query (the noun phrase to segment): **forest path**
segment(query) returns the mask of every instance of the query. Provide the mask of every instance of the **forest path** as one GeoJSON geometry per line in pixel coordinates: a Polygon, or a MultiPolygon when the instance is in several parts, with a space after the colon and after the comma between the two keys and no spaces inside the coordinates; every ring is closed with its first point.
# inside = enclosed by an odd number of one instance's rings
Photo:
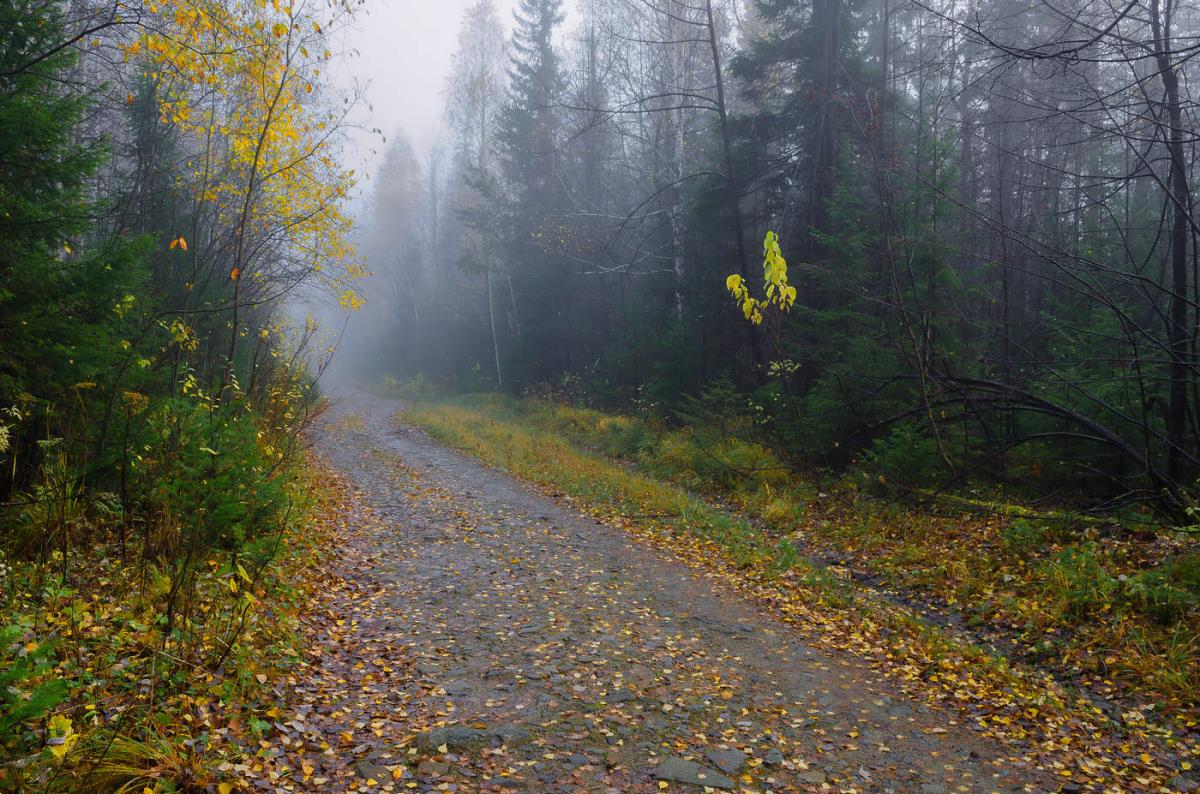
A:
{"type": "Polygon", "coordinates": [[[342,772],[326,770],[325,791],[337,776],[346,787],[433,791],[635,792],[731,789],[742,791],[968,792],[1056,790],[1049,774],[1020,759],[1019,752],[978,736],[945,711],[904,698],[859,660],[805,647],[797,633],[720,583],[498,471],[487,468],[393,419],[399,404],[355,391],[338,395],[313,436],[318,452],[353,485],[361,522],[353,570],[338,571],[361,582],[352,630],[340,633],[337,650],[315,665],[308,692],[346,677],[354,695],[317,708],[307,719],[330,735],[335,727],[373,727],[367,741],[341,753],[342,772]],[[428,732],[386,745],[404,725],[428,732]]]}

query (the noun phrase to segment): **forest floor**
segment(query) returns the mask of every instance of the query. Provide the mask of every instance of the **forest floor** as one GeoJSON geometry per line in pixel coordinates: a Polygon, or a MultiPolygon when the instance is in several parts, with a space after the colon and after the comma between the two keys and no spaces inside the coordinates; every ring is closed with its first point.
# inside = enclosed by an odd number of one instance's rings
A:
{"type": "Polygon", "coordinates": [[[359,393],[338,396],[314,437],[316,449],[344,483],[342,548],[329,561],[329,594],[310,624],[309,667],[281,692],[289,707],[276,726],[285,741],[251,776],[301,790],[537,791],[544,792],[754,791],[925,792],[1168,790],[1148,772],[1117,781],[1114,756],[1142,748],[1070,718],[1050,723],[1057,740],[1022,731],[993,730],[952,704],[923,696],[913,677],[886,673],[890,652],[865,657],[845,635],[889,645],[831,603],[814,605],[802,621],[697,558],[694,548],[651,542],[619,522],[595,520],[562,493],[539,489],[457,453],[396,419],[398,403],[359,393]]]}

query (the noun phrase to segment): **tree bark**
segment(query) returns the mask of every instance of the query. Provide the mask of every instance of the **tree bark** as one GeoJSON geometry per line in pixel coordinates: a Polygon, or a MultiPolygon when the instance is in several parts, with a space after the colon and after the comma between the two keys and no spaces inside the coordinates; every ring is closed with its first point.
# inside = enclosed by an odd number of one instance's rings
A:
{"type": "Polygon", "coordinates": [[[503,381],[500,350],[498,340],[494,307],[493,284],[493,279],[491,267],[489,265],[486,269],[486,280],[489,320],[491,333],[498,386],[503,386],[503,381]]]}
{"type": "MultiPolygon", "coordinates": [[[[706,24],[712,59],[717,97],[717,108],[723,148],[727,200],[735,239],[737,262],[737,272],[745,278],[749,278],[748,256],[741,214],[740,192],[735,175],[732,141],[725,98],[722,63],[712,7],[712,0],[705,0],[706,24]]],[[[761,377],[765,362],[761,342],[757,328],[750,325],[749,341],[756,372],[761,377]]]]}
{"type": "Polygon", "coordinates": [[[1168,338],[1170,354],[1169,371],[1169,391],[1166,422],[1168,446],[1168,474],[1174,482],[1180,482],[1184,475],[1188,396],[1188,253],[1190,189],[1186,167],[1178,75],[1172,60],[1170,45],[1170,18],[1160,18],[1159,0],[1151,0],[1151,18],[1155,41],[1156,61],[1165,96],[1165,108],[1168,118],[1167,144],[1171,162],[1169,189],[1172,205],[1170,279],[1168,338]]]}

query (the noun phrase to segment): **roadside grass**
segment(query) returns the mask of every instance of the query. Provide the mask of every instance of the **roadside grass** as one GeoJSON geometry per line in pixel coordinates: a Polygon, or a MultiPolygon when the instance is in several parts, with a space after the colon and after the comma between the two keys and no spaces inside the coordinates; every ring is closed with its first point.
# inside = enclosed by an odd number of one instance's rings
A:
{"type": "Polygon", "coordinates": [[[271,685],[303,658],[299,621],[316,595],[333,528],[324,516],[333,497],[326,487],[327,476],[313,461],[296,466],[285,478],[290,510],[284,530],[259,537],[233,551],[213,549],[193,565],[186,588],[173,590],[168,564],[118,524],[80,524],[76,530],[91,543],[72,550],[67,583],[53,569],[13,559],[6,562],[2,595],[4,647],[0,648],[0,667],[11,674],[9,695],[25,702],[44,696],[41,711],[13,721],[0,738],[0,791],[155,792],[214,790],[225,780],[220,767],[244,762],[259,752],[276,710],[271,685]],[[173,598],[177,622],[169,631],[164,622],[167,601],[173,598]]]}
{"type": "Polygon", "coordinates": [[[1088,764],[1059,771],[1065,780],[1163,779],[1181,770],[1195,739],[1195,614],[1185,611],[1169,625],[1157,624],[1123,589],[1147,560],[1118,538],[1076,537],[1058,529],[996,516],[941,516],[888,504],[870,497],[857,482],[805,478],[763,445],[704,428],[671,429],[650,421],[539,401],[484,395],[413,405],[403,416],[448,444],[545,487],[560,490],[586,510],[715,573],[770,605],[820,645],[852,650],[917,694],[953,704],[981,732],[1005,739],[1028,739],[1056,753],[1064,727],[1111,737],[1084,750],[1088,764]],[[922,594],[1026,643],[1032,665],[1016,664],[936,628],[901,606],[861,595],[850,574],[860,568],[905,592],[922,594]],[[1112,723],[1094,703],[1055,683],[1040,667],[1080,673],[1095,689],[1112,695],[1125,689],[1172,705],[1171,715],[1131,706],[1112,723]],[[820,567],[809,561],[812,556],[832,557],[841,564],[820,567]]]}

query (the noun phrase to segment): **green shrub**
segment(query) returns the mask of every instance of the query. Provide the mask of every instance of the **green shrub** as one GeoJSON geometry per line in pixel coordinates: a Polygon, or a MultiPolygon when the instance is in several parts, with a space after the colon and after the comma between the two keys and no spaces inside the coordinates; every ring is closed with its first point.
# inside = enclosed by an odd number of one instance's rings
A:
{"type": "Polygon", "coordinates": [[[1168,625],[1180,619],[1190,610],[1200,604],[1200,600],[1195,593],[1180,587],[1171,581],[1167,572],[1161,571],[1147,571],[1128,578],[1124,583],[1124,594],[1134,608],[1164,625],[1168,625]]]}
{"type": "Polygon", "coordinates": [[[65,682],[58,678],[44,679],[53,666],[50,644],[26,642],[26,629],[16,624],[0,629],[0,746],[7,750],[13,750],[13,744],[22,745],[29,738],[19,730],[22,724],[41,718],[65,698],[67,691],[65,682]]]}
{"type": "Polygon", "coordinates": [[[665,434],[652,449],[647,449],[640,462],[654,473],[693,490],[714,486],[722,482],[730,473],[722,470],[714,457],[706,452],[709,444],[697,443],[694,431],[679,431],[665,434]]]}
{"type": "Polygon", "coordinates": [[[946,479],[949,473],[935,439],[926,434],[913,422],[895,425],[888,434],[876,440],[864,456],[866,467],[879,476],[881,482],[888,482],[910,488],[935,487],[946,479]]]}
{"type": "Polygon", "coordinates": [[[1164,568],[1166,574],[1175,585],[1190,592],[1194,595],[1200,595],[1200,551],[1178,556],[1165,563],[1164,568]]]}
{"type": "Polygon", "coordinates": [[[716,426],[726,427],[731,423],[736,423],[747,418],[750,407],[745,396],[728,377],[720,377],[705,384],[697,395],[684,394],[681,398],[681,403],[674,413],[687,424],[694,426],[716,426]]]}
{"type": "Polygon", "coordinates": [[[1168,625],[1179,620],[1192,610],[1200,606],[1200,554],[1186,554],[1165,562],[1156,570],[1142,572],[1124,581],[1126,597],[1136,609],[1164,625],[1168,625]]]}
{"type": "Polygon", "coordinates": [[[594,445],[603,453],[609,456],[627,459],[635,457],[652,442],[649,429],[643,420],[624,417],[605,417],[597,423],[594,438],[594,445]]]}
{"type": "Polygon", "coordinates": [[[789,479],[789,468],[771,450],[757,443],[734,437],[722,437],[717,434],[696,429],[688,429],[665,434],[654,448],[646,450],[642,457],[643,464],[653,471],[693,490],[724,493],[757,491],[764,486],[779,487],[786,485],[789,479]]]}
{"type": "Polygon", "coordinates": [[[1112,604],[1121,589],[1121,583],[1106,570],[1097,558],[1097,550],[1094,543],[1089,542],[1080,546],[1066,548],[1042,565],[1039,569],[1043,588],[1050,597],[1059,603],[1063,614],[1077,618],[1082,617],[1103,606],[1112,604]]]}
{"type": "Polygon", "coordinates": [[[204,405],[186,400],[172,400],[162,405],[150,422],[161,445],[162,455],[151,477],[150,499],[167,523],[177,523],[184,538],[204,548],[217,547],[236,549],[251,538],[278,529],[286,498],[275,466],[279,460],[268,460],[268,449],[259,446],[259,429],[253,416],[233,409],[210,410],[204,405]]]}
{"type": "Polygon", "coordinates": [[[1041,523],[1035,523],[1023,518],[1019,518],[1000,530],[1000,541],[1006,552],[1014,556],[1025,557],[1042,549],[1046,541],[1046,529],[1041,523]]]}
{"type": "Polygon", "coordinates": [[[82,524],[87,510],[87,503],[79,472],[70,464],[61,437],[37,441],[41,462],[37,469],[39,481],[34,483],[28,493],[19,495],[14,513],[8,520],[11,524],[4,538],[6,547],[14,557],[27,559],[37,557],[43,559],[52,547],[61,549],[67,542],[72,529],[82,524]]]}
{"type": "Polygon", "coordinates": [[[790,467],[785,463],[770,449],[760,444],[736,438],[726,438],[720,443],[715,452],[715,456],[724,469],[732,473],[731,484],[742,490],[758,491],[762,486],[783,487],[789,482],[790,467]]]}

